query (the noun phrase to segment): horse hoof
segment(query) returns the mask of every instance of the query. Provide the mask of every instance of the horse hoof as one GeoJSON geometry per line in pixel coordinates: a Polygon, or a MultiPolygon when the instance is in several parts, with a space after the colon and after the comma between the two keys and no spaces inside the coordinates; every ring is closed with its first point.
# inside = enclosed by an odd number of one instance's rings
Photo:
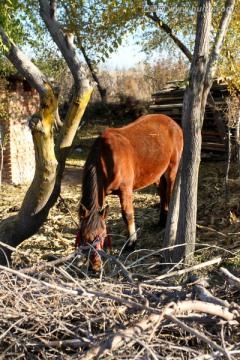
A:
{"type": "Polygon", "coordinates": [[[128,243],[124,246],[123,251],[126,252],[133,252],[135,250],[136,242],[134,242],[130,244],[128,243]]]}
{"type": "Polygon", "coordinates": [[[159,222],[155,225],[155,229],[159,232],[163,232],[161,231],[165,230],[166,226],[159,222]]]}
{"type": "Polygon", "coordinates": [[[156,227],[158,231],[162,231],[163,230],[166,228],[167,219],[168,218],[164,216],[159,218],[161,219],[157,222],[156,227]]]}

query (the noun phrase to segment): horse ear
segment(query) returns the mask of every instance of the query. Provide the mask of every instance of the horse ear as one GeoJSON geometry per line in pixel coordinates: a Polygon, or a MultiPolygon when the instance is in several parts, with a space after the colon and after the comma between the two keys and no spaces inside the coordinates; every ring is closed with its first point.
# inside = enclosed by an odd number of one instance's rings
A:
{"type": "Polygon", "coordinates": [[[109,209],[109,205],[106,205],[104,208],[99,211],[100,214],[103,220],[106,220],[108,213],[109,209]]]}
{"type": "Polygon", "coordinates": [[[80,218],[84,218],[87,217],[87,216],[89,212],[85,206],[81,203],[79,208],[79,212],[80,218]]]}

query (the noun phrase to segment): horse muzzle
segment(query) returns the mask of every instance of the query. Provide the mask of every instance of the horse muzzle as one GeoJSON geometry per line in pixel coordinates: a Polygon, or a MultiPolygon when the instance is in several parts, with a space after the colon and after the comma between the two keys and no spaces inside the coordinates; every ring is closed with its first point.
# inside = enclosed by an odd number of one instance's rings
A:
{"type": "Polygon", "coordinates": [[[99,254],[98,251],[107,251],[107,250],[111,251],[112,249],[112,242],[109,229],[111,228],[107,227],[107,232],[105,236],[99,235],[98,234],[93,242],[94,243],[85,243],[80,228],[78,231],[75,242],[75,250],[78,250],[82,252],[85,256],[89,258],[90,261],[92,266],[91,266],[93,270],[99,270],[101,266],[101,259],[99,254]]]}

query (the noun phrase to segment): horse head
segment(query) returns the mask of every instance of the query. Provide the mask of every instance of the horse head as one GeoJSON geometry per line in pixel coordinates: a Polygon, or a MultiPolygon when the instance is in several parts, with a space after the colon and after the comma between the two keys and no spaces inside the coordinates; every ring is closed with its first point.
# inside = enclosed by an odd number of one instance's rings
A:
{"type": "Polygon", "coordinates": [[[99,270],[101,266],[101,261],[98,255],[96,250],[103,250],[106,246],[111,250],[111,241],[110,235],[107,234],[106,220],[109,206],[105,206],[105,207],[99,210],[93,209],[90,211],[82,204],[80,205],[79,214],[81,223],[79,231],[76,240],[75,247],[81,246],[83,250],[90,250],[91,256],[90,255],[91,265],[92,270],[99,270]]]}
{"type": "Polygon", "coordinates": [[[79,210],[80,220],[81,241],[83,245],[88,244],[86,243],[93,244],[96,240],[100,240],[105,238],[106,234],[106,220],[109,206],[108,205],[103,208],[99,210],[93,209],[90,212],[82,203],[79,210]]]}

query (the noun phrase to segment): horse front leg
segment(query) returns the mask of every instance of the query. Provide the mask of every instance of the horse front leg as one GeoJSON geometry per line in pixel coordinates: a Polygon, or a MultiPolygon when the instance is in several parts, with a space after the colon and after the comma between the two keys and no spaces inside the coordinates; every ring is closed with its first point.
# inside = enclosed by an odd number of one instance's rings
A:
{"type": "Polygon", "coordinates": [[[125,251],[133,251],[135,248],[137,237],[135,226],[134,217],[134,213],[132,199],[132,189],[130,190],[121,191],[119,196],[121,205],[122,215],[124,221],[126,225],[128,234],[128,241],[125,247],[124,248],[125,251]]]}

